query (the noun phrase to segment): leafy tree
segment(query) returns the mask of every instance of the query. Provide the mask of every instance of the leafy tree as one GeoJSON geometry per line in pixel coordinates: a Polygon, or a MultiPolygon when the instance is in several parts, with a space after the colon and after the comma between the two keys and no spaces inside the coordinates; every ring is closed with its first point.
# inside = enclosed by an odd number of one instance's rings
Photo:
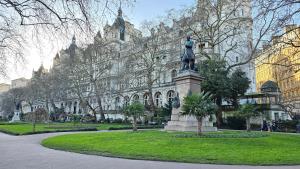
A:
{"type": "Polygon", "coordinates": [[[234,105],[237,109],[239,104],[238,100],[238,97],[244,95],[249,87],[250,85],[250,81],[247,77],[245,72],[244,72],[240,69],[236,69],[232,74],[230,78],[230,84],[231,84],[229,100],[232,103],[233,107],[234,105]]]}
{"type": "Polygon", "coordinates": [[[133,127],[133,131],[137,131],[137,119],[141,117],[143,114],[144,116],[144,105],[138,102],[136,102],[132,103],[133,104],[127,106],[124,111],[126,116],[134,118],[133,119],[133,124],[132,122],[133,127]]]}
{"type": "Polygon", "coordinates": [[[250,119],[252,117],[256,117],[260,115],[260,113],[261,112],[257,111],[257,107],[255,105],[251,104],[243,104],[245,105],[241,105],[237,114],[237,116],[244,117],[246,120],[246,127],[247,131],[251,132],[249,131],[251,130],[250,119]]]}
{"type": "Polygon", "coordinates": [[[203,91],[208,92],[212,94],[212,98],[215,102],[219,108],[216,112],[217,123],[218,127],[220,127],[222,122],[222,100],[226,98],[230,95],[230,78],[227,77],[228,73],[226,69],[226,61],[222,60],[214,59],[210,59],[208,60],[202,61],[200,64],[201,71],[200,72],[201,76],[205,78],[205,80],[201,83],[201,87],[203,91]]]}
{"type": "Polygon", "coordinates": [[[171,116],[173,107],[172,106],[172,100],[169,100],[167,104],[166,104],[162,107],[161,116],[165,118],[166,117],[168,117],[168,120],[171,116]]]}
{"type": "Polygon", "coordinates": [[[212,96],[208,93],[201,92],[200,94],[193,94],[184,98],[183,110],[184,111],[180,113],[183,115],[188,115],[195,116],[197,120],[198,124],[198,129],[197,134],[200,135],[202,134],[202,129],[201,131],[202,126],[202,122],[204,118],[212,114],[216,111],[216,107],[212,99],[212,96]]]}

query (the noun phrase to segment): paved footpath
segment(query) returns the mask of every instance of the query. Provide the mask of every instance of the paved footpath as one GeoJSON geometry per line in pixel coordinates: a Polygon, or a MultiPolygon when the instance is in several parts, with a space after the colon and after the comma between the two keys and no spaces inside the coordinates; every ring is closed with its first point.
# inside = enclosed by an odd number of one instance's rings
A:
{"type": "Polygon", "coordinates": [[[0,133],[0,169],[220,169],[290,169],[300,169],[300,166],[283,166],[279,167],[271,166],[241,166],[219,165],[195,164],[168,162],[162,162],[138,160],[132,160],[116,158],[102,157],[100,156],[86,155],[68,152],[59,151],[46,148],[40,145],[41,140],[48,137],[58,135],[65,134],[67,133],[52,133],[35,135],[25,136],[12,136],[0,133]]]}

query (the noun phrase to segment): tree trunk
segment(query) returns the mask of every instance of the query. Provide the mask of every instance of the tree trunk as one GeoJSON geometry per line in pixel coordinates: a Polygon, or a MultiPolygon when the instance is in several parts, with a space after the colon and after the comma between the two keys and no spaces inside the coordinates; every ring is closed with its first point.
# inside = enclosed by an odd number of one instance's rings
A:
{"type": "Polygon", "coordinates": [[[155,112],[155,106],[153,96],[153,92],[152,90],[153,86],[152,77],[152,73],[151,71],[146,73],[148,74],[146,75],[147,79],[147,85],[149,97],[148,102],[150,110],[151,111],[149,112],[154,114],[155,112]]]}
{"type": "Polygon", "coordinates": [[[35,132],[36,130],[36,121],[34,119],[32,125],[33,125],[32,132],[35,132]]]}
{"type": "Polygon", "coordinates": [[[133,116],[133,124],[132,122],[133,127],[133,131],[137,131],[137,125],[136,122],[137,124],[136,120],[137,120],[135,116],[133,116]]]}
{"type": "Polygon", "coordinates": [[[251,130],[250,118],[246,118],[246,129],[249,133],[251,130]]]}
{"type": "Polygon", "coordinates": [[[218,111],[217,109],[216,113],[217,127],[220,128],[221,128],[222,122],[222,99],[221,98],[217,98],[216,101],[217,107],[218,105],[218,111]]]}
{"type": "Polygon", "coordinates": [[[46,107],[47,111],[46,109],[47,115],[47,121],[49,124],[50,120],[50,114],[49,105],[49,101],[47,97],[46,102],[46,107]]]}
{"type": "Polygon", "coordinates": [[[149,96],[148,103],[150,108],[150,112],[154,114],[155,112],[155,106],[153,98],[152,85],[149,85],[148,83],[148,88],[149,96]]]}
{"type": "Polygon", "coordinates": [[[202,122],[203,118],[201,117],[197,117],[198,126],[196,127],[198,127],[197,134],[198,136],[202,135],[202,122]]]}
{"type": "Polygon", "coordinates": [[[94,118],[94,122],[97,122],[97,118],[96,113],[97,113],[95,109],[87,102],[87,106],[92,110],[94,118]]]}
{"type": "Polygon", "coordinates": [[[100,119],[102,121],[106,120],[105,119],[104,111],[103,111],[101,99],[97,84],[96,83],[94,80],[93,84],[97,100],[97,103],[99,107],[100,119]]]}

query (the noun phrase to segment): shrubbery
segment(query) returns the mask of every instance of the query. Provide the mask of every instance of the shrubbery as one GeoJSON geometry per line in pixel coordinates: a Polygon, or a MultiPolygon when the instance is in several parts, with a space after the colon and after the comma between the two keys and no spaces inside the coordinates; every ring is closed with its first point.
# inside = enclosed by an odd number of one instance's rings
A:
{"type": "Polygon", "coordinates": [[[295,131],[297,126],[300,122],[297,120],[287,120],[283,121],[280,121],[277,123],[278,127],[280,130],[281,131],[295,131]]]}
{"type": "Polygon", "coordinates": [[[231,117],[227,117],[227,124],[226,122],[224,127],[226,128],[238,130],[245,130],[246,128],[245,122],[246,124],[246,122],[245,118],[233,116],[231,117]]]}

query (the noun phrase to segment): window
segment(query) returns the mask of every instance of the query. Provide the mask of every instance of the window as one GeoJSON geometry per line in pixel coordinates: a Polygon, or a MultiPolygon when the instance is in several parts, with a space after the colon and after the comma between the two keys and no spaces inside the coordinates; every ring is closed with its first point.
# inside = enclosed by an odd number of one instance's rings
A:
{"type": "Polygon", "coordinates": [[[177,75],[177,71],[176,70],[172,70],[171,75],[172,81],[173,83],[174,79],[177,75]]]}
{"type": "Polygon", "coordinates": [[[161,93],[159,92],[158,91],[155,95],[155,104],[157,107],[161,107],[162,106],[162,102],[161,93]]]}
{"type": "Polygon", "coordinates": [[[135,102],[138,102],[139,101],[139,97],[136,93],[132,98],[134,99],[131,101],[135,102]]]}
{"type": "Polygon", "coordinates": [[[115,108],[116,110],[120,110],[120,98],[118,97],[116,97],[115,102],[115,108]]]}
{"type": "Polygon", "coordinates": [[[144,105],[148,105],[149,98],[149,94],[147,93],[145,93],[143,98],[144,100],[144,105]]]}
{"type": "Polygon", "coordinates": [[[175,94],[176,93],[172,90],[170,91],[168,91],[167,96],[167,100],[170,102],[172,102],[174,98],[175,94]]]}
{"type": "Polygon", "coordinates": [[[127,106],[129,105],[130,98],[127,96],[125,96],[124,99],[124,105],[127,106]]]}
{"type": "Polygon", "coordinates": [[[275,121],[278,121],[279,119],[279,114],[280,113],[276,112],[274,114],[275,121]]]}

